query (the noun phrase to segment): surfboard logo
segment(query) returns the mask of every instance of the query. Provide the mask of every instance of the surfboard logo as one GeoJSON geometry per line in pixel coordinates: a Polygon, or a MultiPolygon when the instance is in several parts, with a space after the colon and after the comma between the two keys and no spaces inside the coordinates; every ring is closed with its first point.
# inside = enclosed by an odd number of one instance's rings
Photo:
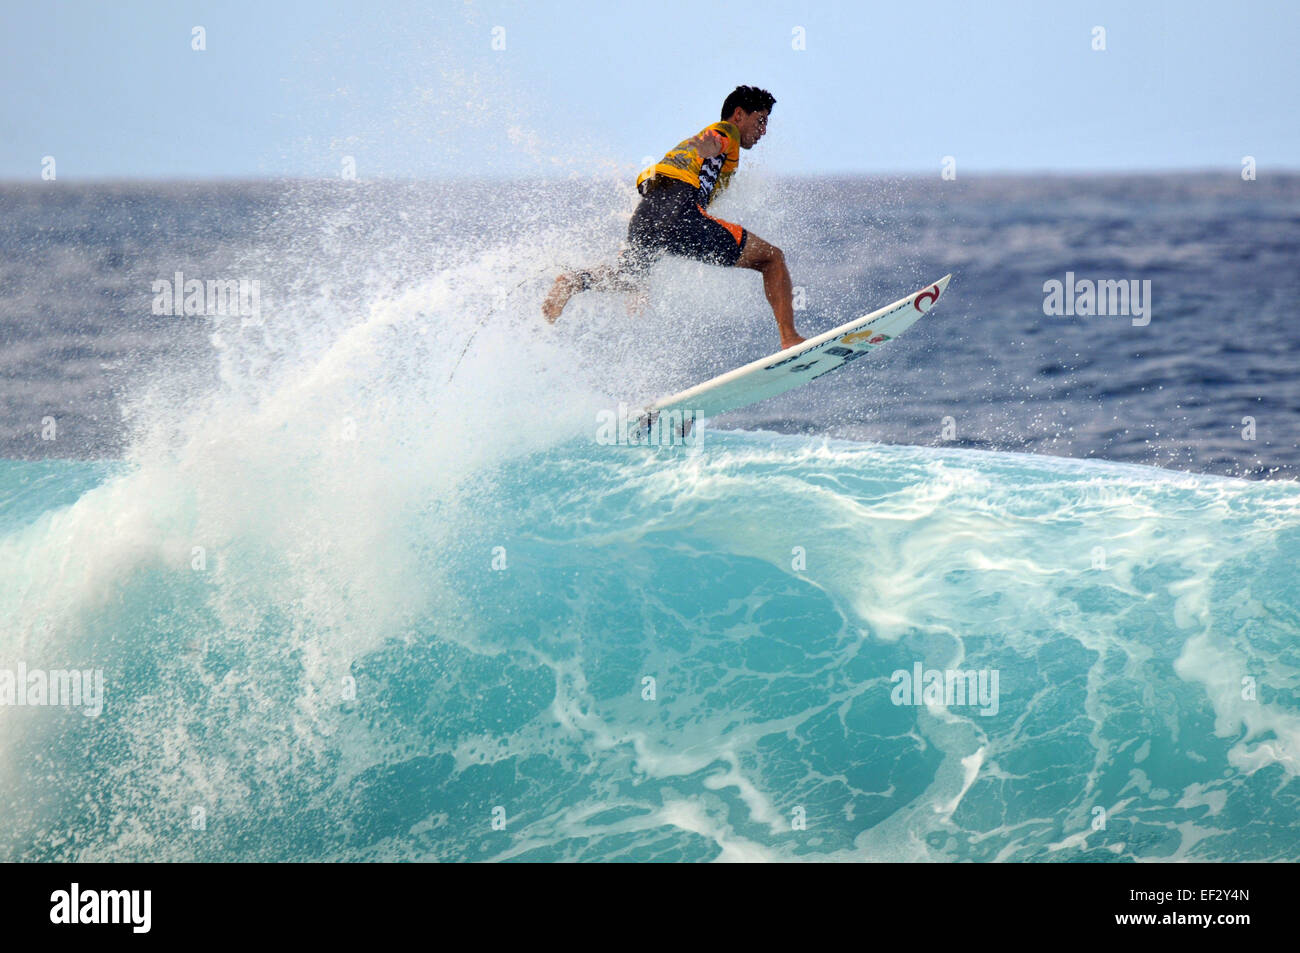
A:
{"type": "Polygon", "coordinates": [[[917,295],[914,301],[914,306],[918,312],[923,313],[927,312],[932,305],[936,302],[940,294],[940,290],[937,284],[917,295]],[[922,301],[928,302],[923,308],[922,301]]]}
{"type": "Polygon", "coordinates": [[[855,343],[862,342],[867,344],[876,345],[884,342],[890,340],[890,336],[868,328],[868,329],[849,334],[839,340],[843,343],[855,343]]]}

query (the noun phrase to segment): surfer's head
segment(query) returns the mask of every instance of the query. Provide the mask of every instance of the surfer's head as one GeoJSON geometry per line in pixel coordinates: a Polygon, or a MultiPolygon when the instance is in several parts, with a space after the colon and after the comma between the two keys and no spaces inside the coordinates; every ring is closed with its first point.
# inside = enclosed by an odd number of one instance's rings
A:
{"type": "Polygon", "coordinates": [[[721,119],[733,122],[738,128],[740,135],[741,148],[750,149],[765,133],[769,114],[776,99],[766,90],[750,86],[739,86],[725,98],[721,112],[721,119]]]}

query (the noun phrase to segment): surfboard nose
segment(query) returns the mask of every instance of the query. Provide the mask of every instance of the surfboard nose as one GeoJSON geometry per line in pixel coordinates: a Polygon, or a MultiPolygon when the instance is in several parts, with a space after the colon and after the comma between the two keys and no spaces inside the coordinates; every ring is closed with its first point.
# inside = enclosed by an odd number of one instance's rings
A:
{"type": "Polygon", "coordinates": [[[915,294],[912,299],[913,305],[918,312],[925,313],[931,309],[941,296],[952,276],[950,273],[929,287],[915,294]]]}

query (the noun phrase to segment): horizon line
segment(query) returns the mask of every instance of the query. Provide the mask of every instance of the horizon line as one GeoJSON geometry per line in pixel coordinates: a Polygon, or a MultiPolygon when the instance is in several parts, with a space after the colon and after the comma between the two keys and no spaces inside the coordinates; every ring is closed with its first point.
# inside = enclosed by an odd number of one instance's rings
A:
{"type": "MultiPolygon", "coordinates": [[[[97,176],[62,178],[51,181],[34,178],[0,177],[0,188],[19,187],[56,187],[62,183],[81,185],[259,185],[318,183],[360,186],[377,184],[534,183],[560,184],[584,181],[623,181],[625,174],[567,175],[563,176],[498,174],[409,176],[370,176],[346,180],[338,176],[286,175],[242,175],[236,174],[193,177],[163,176],[97,176]]],[[[1160,168],[1034,169],[988,169],[962,172],[953,179],[943,180],[940,170],[912,171],[830,171],[822,173],[762,173],[766,178],[792,180],[935,178],[942,181],[959,182],[964,179],[1053,177],[1058,178],[1153,177],[1222,175],[1240,179],[1241,168],[1234,165],[1160,168]]],[[[1254,181],[1270,176],[1300,176],[1300,165],[1269,168],[1262,174],[1257,169],[1254,181]]]]}

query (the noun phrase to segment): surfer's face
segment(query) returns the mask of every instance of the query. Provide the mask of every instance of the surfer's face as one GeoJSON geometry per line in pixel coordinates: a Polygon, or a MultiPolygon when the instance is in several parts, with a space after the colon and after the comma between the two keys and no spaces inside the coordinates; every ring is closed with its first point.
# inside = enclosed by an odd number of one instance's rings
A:
{"type": "Polygon", "coordinates": [[[746,112],[738,107],[733,121],[738,128],[740,135],[740,144],[743,149],[750,149],[765,135],[769,113],[768,109],[752,112],[746,112]]]}

